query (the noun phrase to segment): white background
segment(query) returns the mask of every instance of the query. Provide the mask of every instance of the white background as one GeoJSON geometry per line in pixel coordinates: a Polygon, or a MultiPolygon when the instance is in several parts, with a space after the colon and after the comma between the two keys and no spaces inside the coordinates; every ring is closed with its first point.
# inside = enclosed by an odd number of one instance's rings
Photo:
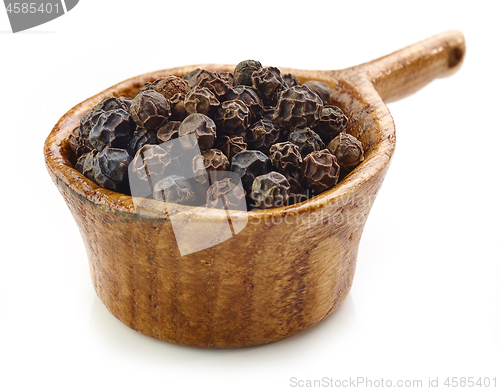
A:
{"type": "Polygon", "coordinates": [[[495,377],[500,389],[500,333],[498,148],[500,144],[498,18],[494,2],[396,1],[274,3],[270,1],[235,2],[83,0],[67,15],[23,33],[11,34],[6,13],[0,8],[0,98],[2,158],[2,247],[0,280],[0,390],[273,390],[306,389],[293,382],[326,378],[337,380],[362,377],[372,380],[422,380],[424,385],[438,376],[441,390],[447,377],[495,377]],[[310,69],[340,69],[373,59],[449,29],[463,31],[468,49],[462,69],[449,78],[437,80],[412,96],[389,105],[397,127],[397,149],[389,171],[367,223],[360,246],[357,269],[351,293],[337,311],[317,326],[281,341],[264,346],[227,350],[188,348],[154,340],[131,330],[110,315],[94,293],[82,240],[67,207],[44,167],[42,146],[53,125],[67,110],[86,98],[122,80],[148,71],[196,63],[236,63],[249,57],[271,65],[310,69]]]}

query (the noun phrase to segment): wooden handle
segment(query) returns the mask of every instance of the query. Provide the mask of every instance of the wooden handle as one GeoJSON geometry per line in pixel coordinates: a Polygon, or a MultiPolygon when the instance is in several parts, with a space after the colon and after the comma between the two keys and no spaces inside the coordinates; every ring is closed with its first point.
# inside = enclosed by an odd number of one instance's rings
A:
{"type": "Polygon", "coordinates": [[[366,75],[386,103],[403,98],[415,92],[434,79],[450,75],[460,68],[465,52],[465,41],[463,35],[458,31],[447,31],[373,61],[358,66],[356,70],[366,75]]]}

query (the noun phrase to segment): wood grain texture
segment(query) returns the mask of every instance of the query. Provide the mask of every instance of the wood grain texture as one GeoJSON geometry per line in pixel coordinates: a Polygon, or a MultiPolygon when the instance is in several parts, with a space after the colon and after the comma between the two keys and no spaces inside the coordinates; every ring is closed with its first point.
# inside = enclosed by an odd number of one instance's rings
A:
{"type": "Polygon", "coordinates": [[[349,132],[360,139],[365,149],[365,160],[334,188],[300,204],[268,210],[247,212],[230,212],[232,224],[247,224],[243,230],[228,240],[192,254],[180,256],[171,220],[186,222],[186,235],[196,235],[196,231],[208,226],[216,232],[227,220],[226,211],[170,205],[167,214],[165,202],[149,201],[138,211],[131,197],[101,188],[78,173],[73,167],[74,160],[68,141],[69,134],[88,110],[103,98],[111,94],[133,96],[142,84],[167,74],[182,75],[198,67],[222,71],[233,71],[234,65],[202,64],[159,71],[129,79],[77,105],[60,119],[45,142],[44,152],[47,169],[73,214],[86,246],[93,284],[98,295],[110,312],[129,327],[151,337],[185,345],[201,347],[240,347],[267,343],[281,339],[316,324],[337,308],[349,292],[354,276],[358,247],[365,221],[386,173],[395,147],[395,130],[393,121],[384,101],[391,101],[410,94],[435,78],[450,74],[461,65],[465,49],[463,36],[452,30],[372,62],[339,71],[312,71],[281,68],[284,72],[292,72],[302,81],[323,80],[333,89],[330,100],[343,109],[350,121],[349,132]]]}

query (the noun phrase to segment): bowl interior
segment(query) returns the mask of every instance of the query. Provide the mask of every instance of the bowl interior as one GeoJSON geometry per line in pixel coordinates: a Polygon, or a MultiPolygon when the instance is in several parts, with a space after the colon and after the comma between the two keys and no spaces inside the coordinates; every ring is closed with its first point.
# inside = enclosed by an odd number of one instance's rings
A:
{"type": "MultiPolygon", "coordinates": [[[[280,67],[283,73],[290,72],[297,76],[302,83],[308,80],[320,80],[328,84],[332,90],[330,103],[340,107],[349,119],[349,132],[362,142],[365,153],[365,160],[334,187],[302,203],[271,209],[246,212],[229,211],[234,216],[244,213],[247,219],[257,218],[261,219],[263,214],[270,217],[287,213],[300,213],[309,212],[352,192],[387,166],[393,153],[395,141],[394,124],[387,108],[371,84],[366,80],[348,71],[310,71],[280,67]]],[[[86,178],[73,168],[75,157],[69,145],[68,137],[72,130],[79,125],[80,119],[96,104],[105,97],[110,95],[132,97],[145,82],[150,82],[168,74],[182,76],[195,68],[201,68],[218,71],[234,71],[234,65],[199,64],[154,72],[138,76],[119,83],[77,105],[62,117],[52,131],[45,143],[45,158],[48,169],[56,182],[60,181],[79,196],[95,203],[127,213],[137,213],[131,196],[114,192],[100,187],[86,178]]],[[[171,204],[168,209],[177,213],[185,213],[199,217],[227,219],[227,211],[200,207],[189,207],[171,204]]],[[[165,202],[149,200],[143,206],[152,217],[165,218],[165,202]]]]}

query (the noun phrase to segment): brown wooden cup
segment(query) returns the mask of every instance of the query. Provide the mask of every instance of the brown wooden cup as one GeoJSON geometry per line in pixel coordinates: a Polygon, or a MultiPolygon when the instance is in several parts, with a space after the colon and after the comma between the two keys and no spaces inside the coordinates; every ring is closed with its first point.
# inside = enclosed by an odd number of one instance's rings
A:
{"type": "Polygon", "coordinates": [[[185,345],[203,347],[240,347],[262,344],[278,340],[314,325],[338,308],[349,292],[353,279],[359,242],[368,213],[385,176],[395,147],[395,130],[392,118],[385,104],[413,93],[435,78],[450,75],[461,65],[465,51],[464,38],[460,32],[448,31],[369,63],[337,71],[312,71],[281,68],[283,72],[292,72],[303,82],[310,80],[324,81],[332,88],[331,101],[345,112],[350,122],[349,132],[362,141],[366,159],[334,188],[300,204],[268,210],[241,212],[169,205],[166,214],[164,202],[148,201],[138,208],[131,197],[101,188],[73,169],[74,158],[67,138],[85,114],[105,96],[133,96],[143,84],[168,74],[181,76],[197,67],[220,71],[233,71],[234,65],[203,64],[164,70],[135,77],[118,84],[75,106],[58,121],[44,144],[45,163],[50,174],[74,216],[86,246],[93,283],[98,296],[113,315],[131,328],[151,337],[185,345]],[[173,227],[174,222],[183,224],[183,245],[199,244],[199,233],[208,230],[213,233],[206,241],[204,250],[181,256],[173,227]],[[245,228],[225,241],[222,227],[227,226],[228,214],[233,225],[245,228]]]}

